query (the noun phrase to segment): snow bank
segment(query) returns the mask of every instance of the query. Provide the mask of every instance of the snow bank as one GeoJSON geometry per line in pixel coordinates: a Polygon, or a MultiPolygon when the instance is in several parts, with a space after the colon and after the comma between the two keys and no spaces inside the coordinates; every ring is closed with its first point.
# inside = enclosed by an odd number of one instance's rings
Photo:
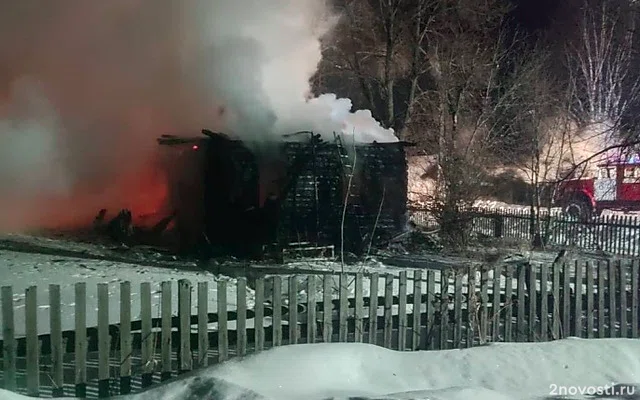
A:
{"type": "MultiPolygon", "coordinates": [[[[561,341],[529,344],[503,343],[469,349],[421,352],[398,352],[367,344],[346,343],[285,346],[209,368],[191,376],[164,384],[141,394],[123,397],[130,400],[148,400],[211,399],[230,400],[271,399],[276,400],[369,398],[395,400],[407,399],[452,400],[465,399],[486,400],[551,398],[561,390],[588,392],[597,387],[606,387],[619,384],[637,385],[640,379],[640,341],[627,339],[571,339],[561,341]]],[[[26,398],[0,390],[0,400],[26,400],[26,398]]]]}

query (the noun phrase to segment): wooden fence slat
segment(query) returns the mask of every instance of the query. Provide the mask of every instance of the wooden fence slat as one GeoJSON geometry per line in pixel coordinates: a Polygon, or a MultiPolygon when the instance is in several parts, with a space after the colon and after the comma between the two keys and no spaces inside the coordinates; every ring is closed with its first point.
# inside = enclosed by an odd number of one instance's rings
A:
{"type": "Polygon", "coordinates": [[[605,287],[606,264],[600,261],[597,262],[598,278],[598,308],[597,312],[598,318],[598,338],[606,338],[605,329],[605,301],[606,285],[605,287]]]}
{"type": "Polygon", "coordinates": [[[593,263],[587,260],[586,265],[586,323],[587,327],[586,338],[594,338],[594,272],[593,263]]]}
{"type": "Polygon", "coordinates": [[[618,266],[620,295],[619,299],[620,321],[620,337],[624,338],[628,338],[628,329],[627,325],[628,321],[627,314],[627,265],[620,260],[618,260],[618,266]]]}
{"type": "Polygon", "coordinates": [[[563,263],[562,271],[563,277],[562,304],[562,317],[561,319],[562,323],[561,328],[562,332],[561,333],[563,338],[569,336],[572,329],[571,320],[571,312],[570,308],[571,300],[571,289],[570,285],[571,267],[571,262],[567,261],[563,263]]]}
{"type": "Polygon", "coordinates": [[[3,286],[1,289],[2,311],[3,355],[3,387],[10,391],[16,391],[17,387],[16,378],[16,365],[17,347],[15,339],[15,322],[13,302],[13,290],[11,286],[3,286]]]}
{"type": "Polygon", "coordinates": [[[513,341],[513,285],[514,275],[515,271],[513,266],[509,265],[507,268],[505,276],[505,303],[504,307],[505,311],[504,334],[504,341],[509,342],[513,341]]]}
{"type": "Polygon", "coordinates": [[[370,277],[370,293],[369,316],[369,336],[368,340],[370,344],[377,344],[378,330],[378,319],[377,315],[378,305],[378,291],[379,277],[378,273],[373,273],[370,277]]]}
{"type": "Polygon", "coordinates": [[[484,267],[481,272],[480,299],[481,299],[480,314],[480,323],[479,332],[481,343],[486,343],[488,340],[488,322],[489,318],[488,313],[488,280],[489,282],[488,274],[488,270],[484,267]]]}
{"type": "Polygon", "coordinates": [[[479,330],[478,315],[477,292],[477,272],[475,266],[470,266],[467,271],[468,281],[467,285],[468,289],[467,296],[467,330],[466,347],[470,348],[473,346],[475,338],[475,333],[479,330]]]}
{"type": "Polygon", "coordinates": [[[294,275],[289,277],[288,287],[289,289],[289,316],[288,320],[289,328],[289,344],[297,344],[299,335],[298,318],[298,304],[297,300],[298,290],[298,284],[297,277],[294,275]]]}
{"type": "Polygon", "coordinates": [[[453,348],[462,348],[463,344],[462,331],[463,326],[462,313],[463,294],[462,291],[463,283],[462,281],[463,275],[462,271],[455,273],[454,290],[454,339],[453,348]]]}
{"type": "Polygon", "coordinates": [[[86,305],[86,282],[79,282],[74,285],[74,300],[75,304],[74,311],[74,325],[75,331],[74,358],[75,372],[74,370],[75,396],[81,398],[86,397],[87,369],[86,371],[87,349],[88,351],[87,342],[86,305]]]}
{"type": "Polygon", "coordinates": [[[132,359],[131,312],[131,283],[127,281],[120,282],[120,319],[119,324],[120,346],[120,369],[119,373],[120,387],[120,394],[129,394],[132,389],[131,383],[132,367],[132,359]]]}
{"type": "Polygon", "coordinates": [[[332,315],[333,311],[332,294],[333,275],[325,275],[323,281],[323,342],[328,343],[332,342],[333,330],[333,320],[332,315]]]}
{"type": "Polygon", "coordinates": [[[40,384],[39,379],[39,349],[37,319],[37,286],[31,286],[26,289],[25,296],[25,309],[26,355],[26,373],[27,395],[31,397],[39,397],[40,390],[39,389],[40,384]]]}
{"type": "Polygon", "coordinates": [[[407,272],[402,270],[399,274],[398,311],[398,351],[406,351],[407,322],[407,272]]]}
{"type": "Polygon", "coordinates": [[[273,289],[272,296],[273,316],[272,318],[273,346],[282,346],[282,277],[277,275],[272,277],[272,285],[273,289]]]}
{"type": "MultiPolygon", "coordinates": [[[[247,280],[244,276],[237,279],[237,322],[236,326],[237,330],[237,356],[243,356],[247,354],[247,343],[248,343],[246,326],[247,316],[247,280]]],[[[207,344],[208,342],[208,335],[207,337],[207,344]]]]}
{"type": "Polygon", "coordinates": [[[616,322],[617,324],[616,311],[616,276],[617,264],[608,260],[607,262],[608,272],[608,281],[609,311],[609,337],[613,338],[617,337],[616,322]]]}
{"type": "Polygon", "coordinates": [[[316,298],[317,290],[316,275],[309,275],[307,279],[307,343],[316,343],[316,334],[317,330],[316,323],[316,298]]]}
{"type": "Polygon", "coordinates": [[[149,282],[144,282],[140,284],[141,330],[141,364],[142,380],[141,384],[143,388],[151,386],[152,382],[152,377],[154,369],[154,362],[153,358],[154,352],[154,336],[152,330],[151,294],[151,287],[149,282]]]}
{"type": "Polygon", "coordinates": [[[420,349],[421,337],[421,318],[422,288],[422,270],[414,270],[413,306],[412,323],[412,334],[411,347],[414,351],[420,349]]]}
{"type": "Polygon", "coordinates": [[[179,374],[180,374],[193,370],[193,361],[191,353],[191,342],[190,338],[191,332],[191,282],[186,279],[180,279],[178,282],[178,308],[179,330],[179,340],[180,340],[178,357],[179,359],[179,374]]]}
{"type": "Polygon", "coordinates": [[[549,338],[549,290],[548,284],[549,282],[549,267],[547,263],[542,263],[540,271],[541,302],[540,313],[540,326],[539,333],[541,341],[547,341],[549,338]]]}
{"type": "Polygon", "coordinates": [[[197,363],[197,367],[204,367],[208,366],[209,341],[208,332],[208,317],[209,289],[207,281],[202,281],[197,283],[197,334],[198,340],[197,363]]]}
{"type": "Polygon", "coordinates": [[[639,297],[640,289],[640,260],[636,259],[632,262],[630,278],[631,280],[631,337],[636,339],[640,337],[639,334],[640,326],[640,301],[639,297]]]}
{"type": "Polygon", "coordinates": [[[363,276],[362,272],[357,272],[354,283],[355,287],[355,311],[354,316],[355,320],[354,329],[354,341],[359,343],[363,341],[364,333],[363,323],[364,319],[364,312],[363,289],[363,276]]]}
{"type": "Polygon", "coordinates": [[[348,277],[346,274],[340,274],[339,279],[339,333],[338,342],[346,342],[348,334],[348,277]]]}
{"type": "Polygon", "coordinates": [[[161,376],[161,381],[166,381],[172,377],[172,281],[163,281],[161,284],[161,360],[162,367],[161,376]]]}
{"type": "Polygon", "coordinates": [[[391,274],[386,274],[385,277],[384,316],[383,347],[390,349],[392,348],[392,342],[393,320],[392,316],[393,296],[393,286],[394,276],[391,274]]]}
{"type": "Polygon", "coordinates": [[[435,271],[431,270],[427,270],[427,277],[425,298],[426,314],[426,332],[425,343],[427,349],[434,349],[436,345],[435,338],[435,307],[434,303],[435,297],[435,271]]]}
{"type": "Polygon", "coordinates": [[[499,265],[494,268],[493,272],[492,293],[492,342],[498,342],[500,338],[500,327],[501,303],[500,299],[501,291],[501,287],[502,267],[499,265]]]}
{"type": "Polygon", "coordinates": [[[538,316],[537,309],[537,301],[538,297],[537,292],[537,277],[538,275],[536,265],[531,264],[526,267],[529,268],[529,282],[528,280],[529,294],[528,320],[527,324],[529,333],[529,340],[533,342],[539,340],[536,334],[537,320],[538,316]]]}
{"type": "MultiPolygon", "coordinates": [[[[218,362],[222,362],[227,360],[229,355],[228,318],[227,297],[227,282],[224,280],[217,280],[217,304],[218,326],[218,362]]],[[[281,324],[279,320],[277,324],[281,324]]],[[[276,296],[280,299],[282,297],[276,296]]],[[[275,291],[274,296],[275,298],[275,291]]],[[[274,314],[275,316],[275,309],[274,314]]]]}
{"type": "Polygon", "coordinates": [[[526,266],[518,266],[517,293],[518,302],[517,307],[517,319],[516,323],[517,337],[517,342],[524,342],[527,338],[526,334],[525,321],[525,304],[526,300],[525,293],[526,271],[526,266]]]}
{"type": "Polygon", "coordinates": [[[440,326],[440,338],[439,343],[440,349],[449,349],[449,288],[450,270],[445,270],[441,271],[440,294],[440,326]]]}
{"type": "Polygon", "coordinates": [[[264,284],[264,277],[258,277],[255,282],[255,316],[254,321],[255,331],[255,348],[257,352],[264,350],[265,334],[263,322],[264,320],[264,305],[265,301],[264,284]]]}
{"type": "Polygon", "coordinates": [[[575,261],[575,283],[574,322],[573,335],[577,337],[583,337],[583,315],[582,292],[583,286],[584,272],[583,263],[579,261],[575,261]]]}
{"type": "Polygon", "coordinates": [[[98,398],[106,398],[110,396],[110,379],[109,356],[110,347],[109,324],[109,288],[107,283],[98,283],[97,287],[98,303],[98,398]]]}
{"type": "Polygon", "coordinates": [[[51,355],[51,373],[52,397],[64,397],[63,372],[63,357],[64,353],[63,344],[61,318],[61,298],[59,285],[49,284],[50,327],[51,355]]]}

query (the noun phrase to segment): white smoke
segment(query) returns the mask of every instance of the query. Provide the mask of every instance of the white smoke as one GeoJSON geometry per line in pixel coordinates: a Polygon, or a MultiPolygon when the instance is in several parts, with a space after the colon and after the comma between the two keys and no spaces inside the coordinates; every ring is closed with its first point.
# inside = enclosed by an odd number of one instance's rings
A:
{"type": "Polygon", "coordinates": [[[398,141],[392,130],[385,129],[373,119],[369,111],[362,110],[351,113],[352,105],[350,99],[338,99],[333,93],[310,99],[310,80],[315,73],[322,57],[320,41],[335,21],[322,0],[273,0],[267,3],[260,0],[247,0],[230,2],[202,0],[197,8],[189,6],[188,13],[196,13],[190,20],[198,21],[199,33],[195,35],[194,47],[198,49],[197,53],[203,57],[194,68],[200,82],[207,82],[211,94],[217,97],[229,108],[233,115],[228,121],[228,129],[241,136],[251,134],[285,134],[297,131],[310,130],[321,134],[327,139],[332,139],[334,134],[354,135],[357,142],[393,142],[398,141]]]}
{"type": "Polygon", "coordinates": [[[351,101],[326,95],[310,100],[310,81],[321,59],[321,39],[336,21],[323,0],[112,0],[105,2],[70,0],[43,3],[39,0],[23,0],[0,5],[0,230],[7,214],[31,215],[25,226],[87,218],[103,207],[146,207],[148,212],[158,208],[151,199],[151,191],[161,198],[163,191],[150,180],[157,151],[156,138],[165,133],[195,135],[203,128],[226,131],[242,138],[278,137],[292,131],[313,130],[331,139],[334,132],[355,135],[356,142],[398,141],[392,131],[381,128],[367,111],[351,112],[351,101]]]}

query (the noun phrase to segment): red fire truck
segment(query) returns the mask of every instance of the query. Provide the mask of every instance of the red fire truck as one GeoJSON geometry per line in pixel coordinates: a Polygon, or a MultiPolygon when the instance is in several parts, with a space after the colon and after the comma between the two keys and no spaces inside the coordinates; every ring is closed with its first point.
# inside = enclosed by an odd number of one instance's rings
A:
{"type": "Polygon", "coordinates": [[[597,172],[596,177],[572,179],[561,183],[554,197],[554,203],[558,206],[562,207],[566,214],[581,219],[588,219],[595,215],[599,215],[603,210],[630,211],[640,211],[640,157],[635,156],[622,161],[608,161],[597,166],[597,172]]]}

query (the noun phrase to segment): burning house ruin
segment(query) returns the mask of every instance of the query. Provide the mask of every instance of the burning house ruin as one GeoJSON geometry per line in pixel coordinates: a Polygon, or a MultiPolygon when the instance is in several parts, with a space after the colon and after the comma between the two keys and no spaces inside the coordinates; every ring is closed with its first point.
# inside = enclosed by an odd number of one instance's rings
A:
{"type": "Polygon", "coordinates": [[[383,244],[405,230],[407,219],[407,167],[403,142],[381,143],[347,143],[338,135],[330,142],[311,132],[301,132],[287,136],[281,141],[251,142],[234,139],[222,134],[204,130],[201,137],[187,138],[165,135],[158,142],[166,146],[171,200],[177,210],[176,227],[183,248],[207,248],[213,254],[233,254],[239,256],[260,255],[269,245],[281,250],[291,243],[308,243],[316,245],[333,245],[356,254],[366,252],[369,247],[383,244]]]}

